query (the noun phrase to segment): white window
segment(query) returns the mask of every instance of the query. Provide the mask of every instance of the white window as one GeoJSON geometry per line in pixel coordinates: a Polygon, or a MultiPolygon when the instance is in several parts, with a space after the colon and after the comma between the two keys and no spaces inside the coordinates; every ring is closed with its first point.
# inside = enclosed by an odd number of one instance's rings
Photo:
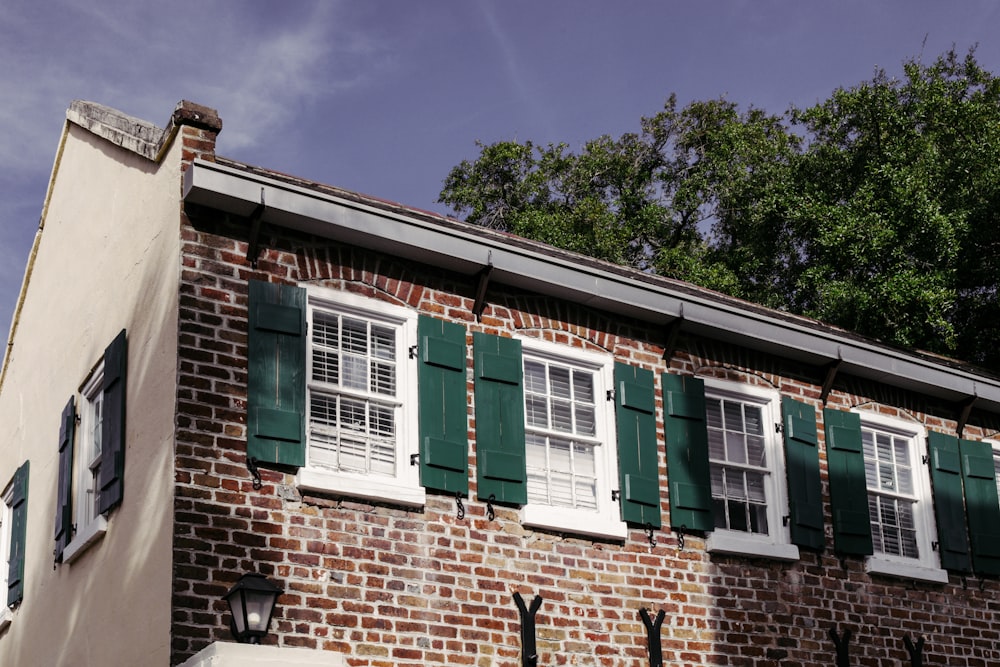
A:
{"type": "Polygon", "coordinates": [[[931,545],[936,540],[929,475],[923,462],[926,431],[913,423],[862,412],[862,441],[874,555],[867,560],[868,571],[897,576],[947,582],[947,573],[939,567],[931,545]]]}
{"type": "Polygon", "coordinates": [[[416,344],[416,315],[408,309],[346,293],[311,288],[308,293],[307,315],[309,322],[307,385],[307,465],[299,472],[298,483],[304,488],[419,506],[424,502],[424,492],[419,483],[419,468],[411,463],[411,456],[417,452],[416,368],[407,351],[416,344]]]}
{"type": "Polygon", "coordinates": [[[524,384],[527,489],[528,501],[523,511],[525,524],[574,533],[623,538],[627,533],[627,527],[620,519],[617,503],[612,500],[612,491],[617,485],[617,460],[614,435],[614,403],[606,397],[608,390],[613,384],[613,359],[609,356],[570,350],[567,346],[522,338],[524,384]]]}
{"type": "Polygon", "coordinates": [[[77,434],[73,465],[74,515],[73,519],[75,528],[73,536],[63,554],[63,562],[70,563],[88,546],[104,535],[107,528],[107,521],[98,511],[102,441],[102,430],[104,426],[103,390],[104,365],[102,361],[91,374],[81,389],[82,400],[79,407],[80,422],[77,434]]]}
{"type": "Polygon", "coordinates": [[[790,543],[790,535],[784,519],[788,512],[784,480],[783,449],[776,425],[781,424],[779,395],[775,392],[751,386],[705,378],[706,408],[712,501],[715,529],[708,538],[709,551],[752,555],[793,560],[799,557],[798,547],[790,543]]]}
{"type": "Polygon", "coordinates": [[[12,515],[13,493],[13,483],[4,491],[0,508],[0,558],[0,597],[0,630],[5,627],[11,622],[12,614],[7,605],[8,585],[12,540],[12,529],[13,519],[12,515]]]}

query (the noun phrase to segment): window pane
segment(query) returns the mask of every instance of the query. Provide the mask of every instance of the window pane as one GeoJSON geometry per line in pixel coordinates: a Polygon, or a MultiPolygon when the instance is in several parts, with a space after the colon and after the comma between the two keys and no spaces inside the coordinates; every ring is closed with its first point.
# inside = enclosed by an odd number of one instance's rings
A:
{"type": "Polygon", "coordinates": [[[759,406],[751,405],[744,405],[745,425],[745,430],[747,434],[760,436],[763,435],[762,410],[759,406]]]}
{"type": "Polygon", "coordinates": [[[553,399],[551,404],[552,410],[552,428],[558,431],[569,433],[573,431],[571,404],[567,401],[557,400],[553,399]]]}
{"type": "Polygon", "coordinates": [[[726,457],[729,462],[743,464],[747,463],[746,444],[746,437],[741,433],[737,433],[730,431],[725,432],[726,446],[726,457]]]}
{"type": "Polygon", "coordinates": [[[528,426],[543,428],[548,428],[548,418],[546,401],[544,397],[526,395],[526,422],[528,426]]]}
{"type": "Polygon", "coordinates": [[[728,400],[724,402],[724,420],[726,430],[741,432],[745,431],[743,420],[743,415],[742,406],[738,403],[728,400]]]}
{"type": "Polygon", "coordinates": [[[343,324],[342,345],[345,352],[354,353],[361,355],[367,355],[368,351],[368,345],[367,322],[351,318],[343,317],[343,324]]]}
{"type": "Polygon", "coordinates": [[[395,361],[395,333],[394,329],[388,327],[373,325],[371,334],[372,340],[372,356],[379,359],[390,361],[395,361]]]}
{"type": "Polygon", "coordinates": [[[550,366],[551,396],[568,399],[571,397],[570,388],[570,374],[568,368],[556,366],[550,366]]]}
{"type": "Polygon", "coordinates": [[[573,390],[575,400],[589,403],[593,403],[594,399],[593,377],[591,373],[574,370],[573,375],[573,390]]]}
{"type": "Polygon", "coordinates": [[[543,364],[526,359],[524,361],[524,374],[525,390],[533,393],[546,394],[545,367],[543,364]]]}

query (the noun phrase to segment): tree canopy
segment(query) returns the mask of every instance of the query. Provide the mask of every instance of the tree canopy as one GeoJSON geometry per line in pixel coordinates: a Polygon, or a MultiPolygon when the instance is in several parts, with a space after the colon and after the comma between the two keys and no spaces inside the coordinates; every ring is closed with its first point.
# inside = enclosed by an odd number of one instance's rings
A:
{"type": "Polygon", "coordinates": [[[595,138],[575,151],[565,144],[536,145],[529,141],[478,144],[480,155],[451,169],[439,199],[468,220],[602,259],[683,280],[772,307],[806,315],[899,346],[948,355],[1000,371],[1000,228],[1000,79],[978,65],[973,50],[963,56],[952,50],[928,64],[906,60],[901,79],[880,71],[869,81],[836,90],[820,104],[775,114],[722,99],[694,102],[680,108],[672,95],[657,114],[642,119],[639,132],[595,138]]]}

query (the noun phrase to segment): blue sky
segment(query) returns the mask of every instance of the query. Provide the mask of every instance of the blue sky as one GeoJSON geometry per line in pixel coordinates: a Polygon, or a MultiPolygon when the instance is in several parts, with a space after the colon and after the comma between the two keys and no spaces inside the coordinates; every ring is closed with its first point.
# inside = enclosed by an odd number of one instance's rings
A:
{"type": "Polygon", "coordinates": [[[1000,74],[1000,4],[994,0],[929,1],[925,0],[691,0],[321,0],[317,1],[209,0],[137,1],[0,0],[0,265],[0,330],[8,330],[67,107],[73,99],[89,99],[163,125],[178,101],[184,98],[216,108],[225,122],[216,150],[228,157],[426,209],[447,213],[435,200],[451,166],[477,155],[475,143],[511,139],[567,143],[576,149],[588,138],[637,130],[640,117],[659,111],[670,92],[681,102],[719,97],[777,112],[825,99],[833,89],[870,79],[878,67],[898,75],[905,58],[932,60],[953,45],[962,53],[977,43],[979,63],[1000,74]]]}

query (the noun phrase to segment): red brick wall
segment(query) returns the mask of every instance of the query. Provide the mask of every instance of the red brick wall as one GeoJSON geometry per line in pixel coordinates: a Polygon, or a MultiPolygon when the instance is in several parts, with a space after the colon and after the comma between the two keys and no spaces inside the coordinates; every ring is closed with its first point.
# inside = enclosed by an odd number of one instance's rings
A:
{"type": "MultiPolygon", "coordinates": [[[[834,665],[834,645],[827,631],[852,629],[851,665],[884,667],[909,664],[902,637],[926,636],[925,665],[994,665],[1000,662],[997,582],[953,577],[947,585],[905,582],[865,574],[862,560],[834,556],[825,476],[827,548],[821,555],[804,551],[795,564],[707,554],[701,537],[687,536],[681,551],[676,534],[659,531],[653,548],[642,531],[635,528],[624,543],[597,541],[524,528],[514,510],[498,508],[495,522],[487,520],[483,503],[468,499],[466,518],[458,520],[454,498],[429,493],[425,509],[417,512],[350,499],[299,494],[288,474],[264,470],[262,490],[254,491],[245,464],[246,333],[246,281],[250,278],[292,283],[305,280],[410,306],[421,312],[462,322],[472,331],[527,333],[570,345],[610,351],[619,359],[659,372],[668,368],[766,385],[813,404],[821,416],[822,369],[791,366],[781,360],[710,341],[681,337],[668,363],[663,360],[666,331],[553,300],[492,287],[481,323],[471,313],[476,284],[473,279],[303,236],[266,234],[256,270],[247,263],[245,228],[191,210],[193,224],[183,224],[175,501],[173,655],[175,665],[213,640],[230,641],[223,593],[246,570],[264,573],[284,586],[269,642],[344,652],[353,666],[441,665],[514,666],[520,663],[520,623],[512,592],[545,598],[537,616],[539,665],[648,666],[640,607],[667,612],[662,634],[664,665],[834,665]]],[[[954,413],[924,404],[919,397],[842,377],[827,404],[844,410],[873,400],[906,407],[910,419],[954,431],[954,413]]],[[[973,422],[965,437],[980,437],[983,429],[973,422]]],[[[666,526],[669,507],[665,489],[661,501],[666,526]]],[[[660,471],[667,474],[661,441],[660,471]]],[[[474,499],[475,458],[470,459],[474,499]]]]}

